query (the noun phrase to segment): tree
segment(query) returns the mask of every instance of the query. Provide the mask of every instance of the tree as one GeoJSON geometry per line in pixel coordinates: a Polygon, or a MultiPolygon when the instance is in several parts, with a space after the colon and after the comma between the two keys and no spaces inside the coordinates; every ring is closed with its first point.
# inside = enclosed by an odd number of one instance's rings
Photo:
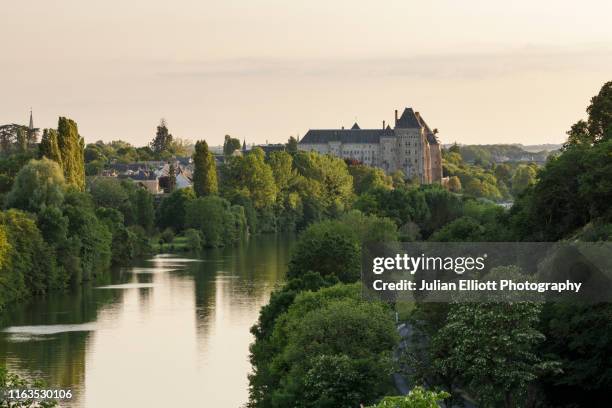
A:
{"type": "Polygon", "coordinates": [[[590,146],[599,142],[612,140],[612,81],[604,84],[598,94],[591,99],[591,104],[587,107],[588,121],[580,120],[575,123],[567,133],[568,138],[564,146],[564,150],[572,146],[583,145],[590,146]]]}
{"type": "Polygon", "coordinates": [[[32,160],[20,170],[16,177],[12,188],[7,198],[7,203],[8,207],[18,208],[26,211],[37,212],[45,206],[60,206],[63,200],[65,187],[64,177],[58,164],[46,158],[39,160],[32,160]]]}
{"type": "Polygon", "coordinates": [[[277,190],[273,173],[271,168],[265,161],[265,153],[259,148],[254,148],[242,157],[232,157],[224,168],[224,179],[227,185],[226,195],[230,197],[240,195],[244,196],[250,199],[256,209],[260,211],[271,208],[276,199],[277,190]]]}
{"type": "Polygon", "coordinates": [[[0,271],[8,261],[9,253],[12,248],[8,241],[8,237],[5,226],[0,226],[0,271]]]}
{"type": "Polygon", "coordinates": [[[69,219],[68,234],[71,244],[76,251],[79,267],[71,276],[72,283],[77,284],[103,276],[107,272],[111,262],[112,235],[108,227],[97,218],[91,196],[75,189],[71,189],[66,192],[62,208],[64,215],[69,219]]]}
{"type": "Polygon", "coordinates": [[[286,147],[288,153],[296,153],[298,150],[298,142],[296,138],[292,136],[289,137],[286,147]]]}
{"type": "MultiPolygon", "coordinates": [[[[531,302],[508,302],[506,303],[458,303],[451,305],[445,326],[434,336],[432,348],[434,366],[443,376],[449,372],[458,373],[457,383],[465,385],[477,401],[479,406],[512,408],[525,405],[528,387],[542,374],[557,367],[556,363],[545,360],[538,355],[536,347],[546,338],[536,329],[542,305],[531,302]]],[[[525,278],[517,267],[497,267],[491,273],[491,279],[497,278],[520,280],[525,278]]]]}
{"type": "Polygon", "coordinates": [[[512,178],[512,191],[515,196],[521,193],[531,185],[535,184],[536,180],[537,173],[533,166],[527,165],[521,165],[517,167],[517,168],[512,178]]]}
{"type": "Polygon", "coordinates": [[[162,230],[169,227],[171,228],[176,232],[182,231],[185,227],[186,209],[188,202],[196,198],[195,194],[192,188],[186,188],[184,189],[176,190],[168,196],[163,198],[163,199],[159,205],[156,217],[158,226],[162,230]]]}
{"type": "Polygon", "coordinates": [[[609,155],[612,150],[612,141],[603,141],[592,146],[577,145],[567,149],[560,155],[550,159],[539,173],[537,183],[522,194],[511,209],[511,223],[516,235],[522,240],[551,241],[558,240],[582,227],[588,223],[600,219],[609,222],[612,218],[612,212],[609,204],[612,188],[605,180],[609,180],[612,174],[612,162],[609,155]]]}
{"type": "Polygon", "coordinates": [[[253,406],[286,407],[290,406],[317,407],[356,406],[361,402],[371,402],[383,393],[392,368],[391,353],[398,340],[397,332],[387,307],[380,303],[362,301],[359,297],[359,285],[338,285],[316,292],[301,292],[284,315],[277,320],[270,340],[267,359],[256,359],[256,375],[251,377],[253,406]],[[266,391],[262,394],[258,394],[261,385],[266,391]]]}
{"type": "Polygon", "coordinates": [[[10,247],[4,246],[4,251],[8,250],[8,254],[0,271],[0,305],[35,294],[44,294],[48,288],[55,283],[54,269],[55,261],[49,247],[44,241],[32,215],[15,209],[11,209],[7,211],[0,212],[0,225],[7,237],[10,247]]]}
{"type": "Polygon", "coordinates": [[[159,155],[168,151],[170,148],[173,141],[173,136],[169,133],[166,121],[162,118],[159,125],[158,124],[156,134],[150,145],[150,146],[154,154],[159,155]]]}
{"type": "Polygon", "coordinates": [[[319,272],[322,276],[335,275],[341,282],[354,282],[359,279],[361,268],[361,252],[360,243],[356,234],[348,228],[336,222],[330,221],[311,225],[300,237],[289,265],[288,277],[299,277],[310,271],[319,272]]]}
{"type": "Polygon", "coordinates": [[[461,182],[458,176],[452,176],[450,178],[449,176],[448,187],[449,191],[457,193],[461,191],[461,182]]]}
{"type": "Polygon", "coordinates": [[[61,155],[61,166],[63,170],[66,183],[74,186],[82,192],[85,187],[84,149],[84,143],[83,138],[79,135],[77,125],[73,120],[64,117],[60,117],[58,123],[57,140],[59,151],[61,155]]]}
{"type": "Polygon", "coordinates": [[[295,176],[292,166],[293,164],[293,159],[291,155],[285,151],[276,151],[271,153],[268,159],[268,163],[272,171],[278,192],[287,189],[291,178],[295,176]]]}
{"type": "Polygon", "coordinates": [[[608,395],[612,385],[612,367],[603,356],[609,356],[612,352],[612,305],[605,303],[590,305],[584,304],[560,303],[544,303],[541,319],[541,329],[548,339],[542,344],[539,351],[540,355],[549,355],[561,362],[562,375],[547,376],[541,379],[547,394],[550,406],[594,406],[608,395]]]}
{"type": "Polygon", "coordinates": [[[195,150],[193,158],[194,165],[193,178],[193,185],[195,193],[199,197],[217,193],[218,189],[217,180],[216,166],[214,158],[212,154],[209,150],[206,141],[202,140],[195,143],[195,150]]]}
{"type": "Polygon", "coordinates": [[[151,233],[153,229],[155,217],[153,203],[153,197],[146,189],[140,188],[135,191],[133,200],[133,204],[136,224],[141,226],[147,233],[151,233]]]}
{"type": "Polygon", "coordinates": [[[392,180],[394,189],[395,188],[400,188],[405,186],[405,178],[406,180],[405,174],[403,171],[398,169],[394,172],[391,175],[392,180]]]}
{"type": "Polygon", "coordinates": [[[347,214],[338,220],[329,220],[313,224],[306,229],[300,236],[290,261],[287,276],[291,278],[298,278],[311,271],[318,272],[322,277],[334,276],[344,283],[354,282],[359,279],[361,270],[361,245],[367,241],[382,242],[397,240],[397,229],[391,220],[374,216],[366,216],[358,211],[354,211],[347,214]]]}
{"type": "Polygon", "coordinates": [[[17,128],[16,139],[16,145],[17,151],[22,153],[27,151],[28,147],[28,143],[27,136],[25,129],[21,128],[17,128]]]}
{"type": "MultiPolygon", "coordinates": [[[[304,177],[307,181],[304,183],[305,191],[301,193],[302,197],[310,196],[306,203],[306,207],[311,205],[316,206],[320,206],[325,214],[330,216],[334,216],[342,212],[350,203],[353,197],[353,182],[352,177],[348,171],[348,167],[344,160],[328,155],[321,155],[314,152],[298,152],[294,157],[294,166],[298,174],[304,177]]],[[[304,212],[308,211],[307,207],[304,212]]]]}
{"type": "Polygon", "coordinates": [[[416,386],[411,390],[407,396],[384,397],[381,402],[369,408],[439,408],[439,403],[450,396],[447,392],[442,391],[438,392],[434,391],[428,391],[420,386],[416,386]]]}
{"type": "Polygon", "coordinates": [[[612,81],[611,81],[604,84],[598,94],[591,99],[591,104],[587,107],[588,119],[588,132],[595,142],[601,141],[612,140],[612,81]]]}
{"type": "Polygon", "coordinates": [[[171,193],[175,190],[176,186],[176,168],[174,164],[170,162],[168,172],[168,178],[167,187],[165,192],[167,193],[171,193]]]}
{"type": "Polygon", "coordinates": [[[393,181],[391,177],[386,175],[381,169],[363,165],[353,165],[348,167],[349,172],[353,178],[354,190],[358,195],[376,188],[389,189],[393,188],[393,181]]]}
{"type": "Polygon", "coordinates": [[[495,165],[494,170],[494,174],[496,178],[498,181],[502,181],[507,184],[509,184],[511,180],[512,175],[512,171],[511,166],[505,163],[495,165]]]}
{"type": "Polygon", "coordinates": [[[129,197],[128,193],[118,178],[101,177],[92,179],[89,185],[89,190],[92,198],[97,207],[105,207],[120,210],[125,213],[125,208],[130,206],[129,197]]]}
{"type": "Polygon", "coordinates": [[[240,150],[241,146],[239,139],[233,138],[229,135],[225,135],[224,143],[223,148],[223,152],[225,156],[231,156],[236,150],[240,150]]]}
{"type": "Polygon", "coordinates": [[[232,207],[228,201],[216,196],[206,196],[189,201],[186,206],[186,227],[197,229],[202,232],[204,246],[213,247],[218,247],[231,244],[237,241],[240,237],[241,232],[245,230],[246,219],[235,211],[237,206],[232,207]]]}

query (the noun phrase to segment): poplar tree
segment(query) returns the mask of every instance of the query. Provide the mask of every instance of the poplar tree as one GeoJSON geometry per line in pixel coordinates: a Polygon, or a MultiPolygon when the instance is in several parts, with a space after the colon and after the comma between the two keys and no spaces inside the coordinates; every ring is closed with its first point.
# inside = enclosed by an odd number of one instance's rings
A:
{"type": "Polygon", "coordinates": [[[169,163],[168,175],[168,179],[166,193],[171,193],[175,190],[176,186],[176,168],[173,163],[169,163]]]}
{"type": "Polygon", "coordinates": [[[77,123],[72,120],[61,116],[58,123],[58,138],[57,136],[58,145],[61,156],[61,162],[66,182],[75,186],[82,192],[85,186],[84,150],[84,141],[78,133],[77,123]]]}
{"type": "Polygon", "coordinates": [[[62,159],[58,143],[58,137],[56,129],[45,129],[39,146],[39,154],[40,158],[45,157],[56,162],[63,168],[62,163],[62,159]]]}
{"type": "Polygon", "coordinates": [[[22,128],[18,128],[16,134],[16,147],[18,152],[23,153],[27,151],[27,138],[25,130],[22,128]]]}
{"type": "Polygon", "coordinates": [[[193,187],[197,196],[204,196],[217,193],[218,189],[216,167],[214,158],[208,147],[206,141],[202,140],[195,143],[195,151],[193,157],[194,166],[193,179],[193,187]]]}

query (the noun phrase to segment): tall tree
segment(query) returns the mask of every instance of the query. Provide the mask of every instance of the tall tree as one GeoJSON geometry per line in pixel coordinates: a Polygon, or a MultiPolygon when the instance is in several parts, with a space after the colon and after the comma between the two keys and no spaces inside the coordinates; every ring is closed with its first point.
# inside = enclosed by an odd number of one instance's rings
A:
{"type": "Polygon", "coordinates": [[[151,194],[145,189],[138,189],[135,193],[133,206],[137,224],[144,228],[147,233],[150,233],[152,231],[154,223],[154,217],[153,198],[151,194]]]}
{"type": "Polygon", "coordinates": [[[75,186],[82,192],[85,187],[84,149],[84,143],[83,138],[79,135],[77,125],[75,121],[61,116],[58,123],[58,138],[57,136],[58,145],[61,156],[61,163],[66,182],[75,186]]]}
{"type": "Polygon", "coordinates": [[[533,166],[527,165],[521,165],[517,167],[517,168],[512,178],[512,190],[515,195],[517,195],[524,191],[527,188],[535,183],[537,174],[536,170],[533,166]]]}
{"type": "Polygon", "coordinates": [[[159,125],[157,126],[157,130],[156,135],[150,145],[153,152],[158,155],[163,153],[167,151],[171,147],[173,140],[173,136],[169,132],[166,121],[162,118],[159,125]]]}
{"type": "Polygon", "coordinates": [[[588,121],[580,120],[575,123],[567,133],[569,137],[563,148],[567,148],[574,145],[591,145],[598,142],[612,140],[612,81],[604,84],[598,94],[591,99],[591,104],[587,107],[588,121]]]}
{"type": "Polygon", "coordinates": [[[294,153],[298,151],[298,142],[296,138],[292,136],[289,137],[289,138],[286,146],[289,153],[294,153]]]}
{"type": "Polygon", "coordinates": [[[193,158],[194,165],[193,180],[193,184],[194,190],[197,196],[204,196],[217,193],[218,189],[216,167],[214,158],[208,147],[206,141],[202,140],[195,143],[195,150],[193,158]]]}
{"type": "Polygon", "coordinates": [[[40,158],[45,157],[58,163],[62,168],[62,160],[61,153],[59,149],[58,140],[58,135],[56,129],[45,129],[39,147],[39,154],[40,158]]]}
{"type": "Polygon", "coordinates": [[[223,150],[225,156],[231,156],[234,152],[235,151],[240,149],[241,145],[239,139],[233,138],[229,135],[225,135],[223,150]]]}
{"type": "Polygon", "coordinates": [[[171,193],[175,190],[176,186],[176,168],[174,164],[170,162],[168,172],[168,180],[166,189],[165,193],[171,193]]]}
{"type": "Polygon", "coordinates": [[[18,128],[16,134],[16,147],[18,152],[23,153],[27,151],[28,145],[27,137],[26,132],[23,128],[18,128]]]}
{"type": "Polygon", "coordinates": [[[272,171],[276,184],[278,192],[279,191],[285,190],[288,186],[290,179],[295,176],[295,172],[292,167],[293,159],[291,155],[285,151],[276,151],[271,153],[268,159],[268,163],[272,171]]]}
{"type": "Polygon", "coordinates": [[[588,117],[588,130],[595,142],[596,141],[612,140],[612,80],[603,85],[599,93],[591,99],[591,103],[587,109],[588,117]]]}

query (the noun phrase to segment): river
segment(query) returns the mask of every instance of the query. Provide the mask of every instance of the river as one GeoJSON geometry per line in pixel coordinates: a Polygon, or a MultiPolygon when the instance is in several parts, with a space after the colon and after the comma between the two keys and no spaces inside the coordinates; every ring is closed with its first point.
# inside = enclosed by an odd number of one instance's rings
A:
{"type": "Polygon", "coordinates": [[[112,277],[106,285],[88,286],[66,294],[53,294],[44,299],[36,299],[6,310],[0,334],[0,357],[10,370],[29,377],[44,378],[50,387],[72,388],[74,395],[71,401],[62,402],[60,406],[93,408],[128,407],[195,407],[238,408],[248,400],[249,346],[253,339],[248,329],[256,322],[260,307],[268,302],[271,290],[284,278],[294,237],[285,235],[255,236],[236,247],[204,251],[198,258],[178,254],[156,256],[128,268],[113,271],[112,277]]]}

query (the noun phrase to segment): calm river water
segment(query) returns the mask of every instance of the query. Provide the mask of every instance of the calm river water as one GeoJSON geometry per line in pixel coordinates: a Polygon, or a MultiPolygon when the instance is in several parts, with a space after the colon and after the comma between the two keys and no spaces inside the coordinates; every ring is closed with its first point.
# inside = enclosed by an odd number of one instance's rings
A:
{"type": "Polygon", "coordinates": [[[76,293],[49,296],[6,311],[0,334],[0,357],[11,370],[27,376],[44,377],[50,386],[72,389],[76,397],[61,406],[76,407],[197,407],[238,408],[248,400],[248,375],[251,369],[248,359],[248,348],[253,339],[248,329],[256,322],[260,307],[267,303],[271,291],[278,282],[283,280],[293,239],[290,235],[256,236],[238,247],[206,251],[197,259],[179,255],[159,256],[113,273],[112,281],[108,285],[84,288],[76,293]]]}

